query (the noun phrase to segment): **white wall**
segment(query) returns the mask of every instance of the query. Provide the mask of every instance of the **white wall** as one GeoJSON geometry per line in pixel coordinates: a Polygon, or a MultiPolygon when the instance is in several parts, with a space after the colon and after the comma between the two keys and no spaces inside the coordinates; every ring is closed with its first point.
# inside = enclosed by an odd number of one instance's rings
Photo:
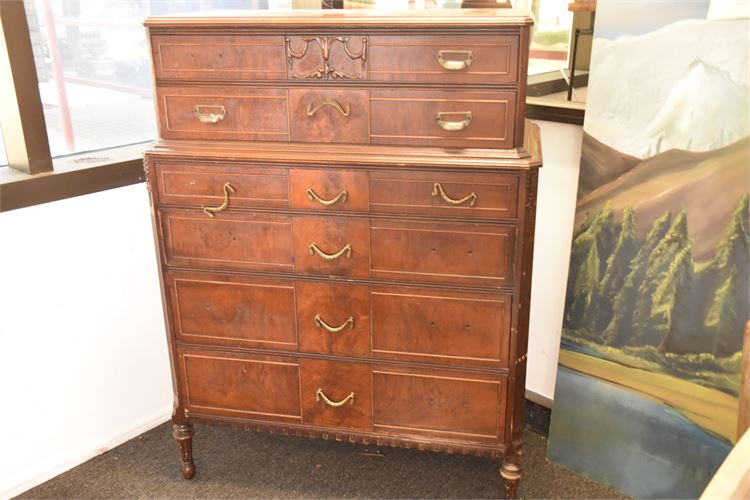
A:
{"type": "Polygon", "coordinates": [[[0,499],[15,495],[60,473],[170,418],[173,396],[146,186],[141,184],[0,214],[0,499]]]}
{"type": "MultiPolygon", "coordinates": [[[[168,419],[172,403],[172,389],[146,187],[142,184],[0,214],[0,418],[0,499],[20,493],[168,419]]],[[[539,121],[542,133],[544,166],[540,172],[534,272],[533,277],[527,390],[545,398],[553,399],[580,153],[581,127],[539,121]]]]}
{"type": "Polygon", "coordinates": [[[544,164],[540,171],[539,178],[531,305],[527,376],[527,396],[533,399],[553,400],[559,349],[575,207],[582,137],[582,126],[536,121],[540,125],[544,164]]]}

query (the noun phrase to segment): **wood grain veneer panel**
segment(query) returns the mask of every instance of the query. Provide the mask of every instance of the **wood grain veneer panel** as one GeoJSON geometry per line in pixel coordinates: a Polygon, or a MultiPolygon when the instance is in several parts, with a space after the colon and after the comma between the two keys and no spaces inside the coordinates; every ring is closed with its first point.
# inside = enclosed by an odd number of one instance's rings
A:
{"type": "Polygon", "coordinates": [[[517,83],[518,50],[519,38],[518,34],[499,35],[458,35],[454,33],[421,36],[411,35],[378,35],[370,37],[370,78],[374,81],[439,83],[454,84],[504,84],[517,83]],[[444,61],[466,61],[470,52],[472,60],[466,68],[454,70],[445,69],[438,60],[439,51],[444,51],[443,56],[444,61]]]}
{"type": "Polygon", "coordinates": [[[360,170],[320,169],[295,169],[289,171],[289,189],[290,203],[293,208],[334,211],[348,211],[367,212],[369,208],[369,197],[368,172],[360,170]],[[327,205],[317,200],[316,196],[327,202],[339,200],[332,204],[327,205]],[[312,194],[308,194],[308,189],[312,190],[312,194]],[[346,192],[345,198],[341,195],[346,192]]]}
{"type": "Polygon", "coordinates": [[[289,141],[289,121],[287,113],[287,95],[285,89],[228,87],[168,87],[157,87],[156,92],[160,136],[166,139],[289,141]],[[196,116],[196,105],[201,113],[224,115],[221,119],[213,123],[200,121],[196,116]]]}
{"type": "Polygon", "coordinates": [[[372,388],[370,367],[366,364],[303,359],[300,362],[301,394],[303,423],[317,426],[355,428],[368,430],[372,428],[372,388]],[[353,395],[346,404],[336,407],[326,404],[322,396],[316,397],[318,389],[333,403],[338,403],[353,395]]]}
{"type": "Polygon", "coordinates": [[[370,233],[368,220],[357,220],[332,217],[294,217],[294,269],[298,273],[334,276],[369,277],[369,271],[370,233]],[[331,256],[342,252],[339,256],[331,260],[326,259],[310,248],[313,244],[321,252],[331,256]],[[343,251],[348,244],[351,250],[347,253],[343,251]]]}
{"type": "Polygon", "coordinates": [[[297,307],[296,312],[299,337],[300,351],[370,357],[370,314],[369,291],[367,286],[357,285],[308,282],[297,281],[295,285],[296,301],[297,307]],[[328,325],[335,328],[345,325],[348,319],[352,319],[351,326],[335,333],[327,331],[323,326],[316,323],[315,319],[317,315],[328,325]]]}
{"type": "Polygon", "coordinates": [[[512,281],[516,227],[483,226],[476,224],[409,222],[381,220],[372,220],[370,237],[371,245],[371,274],[373,278],[379,278],[408,281],[477,285],[497,287],[509,285],[512,281]]]}
{"type": "Polygon", "coordinates": [[[410,171],[373,171],[370,175],[370,205],[372,213],[400,213],[466,217],[488,219],[515,218],[517,214],[518,176],[497,174],[480,174],[410,171]],[[444,194],[454,200],[462,200],[473,193],[475,197],[473,205],[469,199],[458,205],[451,204],[443,199],[434,185],[438,182],[444,194]]]}
{"type": "Polygon", "coordinates": [[[516,91],[498,91],[486,92],[462,90],[445,91],[433,90],[380,90],[371,90],[371,143],[378,144],[454,147],[512,148],[514,139],[516,91]],[[439,113],[451,113],[443,116],[447,122],[462,122],[471,115],[471,122],[463,130],[446,130],[440,126],[436,118],[439,113]]]}
{"type": "Polygon", "coordinates": [[[186,162],[182,163],[159,162],[155,167],[156,171],[159,202],[164,204],[202,206],[220,206],[224,199],[223,186],[228,182],[235,191],[230,194],[229,207],[287,207],[289,190],[286,169],[246,166],[240,167],[229,165],[193,165],[186,162]]]}
{"type": "Polygon", "coordinates": [[[250,80],[285,80],[286,72],[283,36],[241,35],[209,35],[191,34],[189,35],[152,35],[151,40],[154,70],[157,79],[250,80]]]}
{"type": "Polygon", "coordinates": [[[289,88],[289,111],[291,126],[291,140],[297,142],[315,142],[361,144],[369,144],[369,90],[360,90],[318,87],[314,88],[289,88]]]}
{"type": "Polygon", "coordinates": [[[373,429],[402,434],[424,434],[445,438],[455,438],[482,441],[493,441],[502,440],[504,436],[503,428],[505,411],[506,379],[491,379],[467,373],[456,372],[385,369],[373,369],[373,429]]]}
{"type": "Polygon", "coordinates": [[[371,293],[372,327],[372,347],[373,357],[471,366],[476,365],[507,367],[510,332],[511,298],[505,295],[485,293],[481,294],[413,288],[400,288],[372,287],[371,293]]]}
{"type": "Polygon", "coordinates": [[[219,268],[246,270],[264,270],[291,271],[293,262],[292,246],[291,217],[274,215],[218,213],[213,219],[204,214],[200,209],[188,210],[171,209],[162,211],[160,216],[164,227],[166,260],[169,265],[186,267],[219,268]]]}
{"type": "Polygon", "coordinates": [[[234,354],[201,350],[181,349],[179,353],[179,367],[185,404],[191,412],[285,421],[299,421],[301,416],[299,374],[299,364],[292,359],[234,354]]]}
{"type": "Polygon", "coordinates": [[[193,273],[168,273],[169,292],[173,302],[174,321],[177,339],[186,342],[287,350],[297,350],[294,284],[285,281],[218,275],[204,275],[193,273]]]}

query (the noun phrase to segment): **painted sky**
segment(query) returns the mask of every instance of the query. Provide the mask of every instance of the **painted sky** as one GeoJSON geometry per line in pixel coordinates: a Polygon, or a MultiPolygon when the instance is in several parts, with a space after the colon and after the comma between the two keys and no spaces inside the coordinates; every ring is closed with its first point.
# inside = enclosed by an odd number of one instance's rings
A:
{"type": "Polygon", "coordinates": [[[661,27],[683,19],[705,19],[708,12],[710,0],[599,0],[599,7],[596,12],[595,31],[595,37],[614,39],[624,35],[638,35],[650,32],[661,27]]]}

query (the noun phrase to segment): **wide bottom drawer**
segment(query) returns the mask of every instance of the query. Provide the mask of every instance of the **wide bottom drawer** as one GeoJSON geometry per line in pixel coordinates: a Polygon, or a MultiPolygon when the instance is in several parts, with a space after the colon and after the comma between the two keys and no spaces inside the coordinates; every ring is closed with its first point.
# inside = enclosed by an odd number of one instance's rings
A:
{"type": "Polygon", "coordinates": [[[377,434],[483,443],[501,443],[504,438],[507,380],[503,375],[459,370],[406,367],[388,364],[339,361],[278,356],[260,356],[180,347],[177,351],[179,384],[183,406],[192,414],[221,416],[258,421],[283,422],[316,428],[347,429],[367,431],[377,434]]]}

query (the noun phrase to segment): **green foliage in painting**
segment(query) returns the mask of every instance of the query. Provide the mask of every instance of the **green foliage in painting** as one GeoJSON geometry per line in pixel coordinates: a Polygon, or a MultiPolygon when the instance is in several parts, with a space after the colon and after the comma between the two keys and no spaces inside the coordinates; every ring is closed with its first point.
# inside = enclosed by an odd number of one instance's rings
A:
{"type": "Polygon", "coordinates": [[[603,342],[610,345],[619,346],[627,344],[632,334],[633,317],[639,288],[644,281],[651,254],[665,236],[672,222],[671,214],[667,212],[655,221],[643,244],[628,267],[628,271],[623,281],[610,283],[610,287],[619,290],[615,295],[612,307],[612,315],[608,325],[604,331],[603,342]]]}
{"type": "Polygon", "coordinates": [[[660,363],[674,372],[683,372],[688,360],[709,364],[708,371],[720,372],[717,359],[736,356],[741,347],[743,325],[750,315],[750,236],[748,214],[748,195],[739,200],[711,262],[695,265],[688,233],[688,217],[684,210],[673,217],[668,211],[655,221],[642,242],[635,231],[636,212],[626,206],[618,223],[610,205],[591,215],[575,233],[572,248],[565,325],[566,334],[601,345],[630,350],[634,354],[658,358],[660,363]]]}
{"type": "Polygon", "coordinates": [[[571,250],[571,266],[575,266],[575,279],[568,281],[567,309],[570,317],[582,318],[582,324],[591,325],[596,324],[596,318],[594,312],[601,301],[598,293],[599,283],[604,273],[606,264],[606,256],[611,254],[617,241],[619,226],[616,222],[613,210],[607,205],[587,222],[585,230],[578,233],[571,250]]]}

